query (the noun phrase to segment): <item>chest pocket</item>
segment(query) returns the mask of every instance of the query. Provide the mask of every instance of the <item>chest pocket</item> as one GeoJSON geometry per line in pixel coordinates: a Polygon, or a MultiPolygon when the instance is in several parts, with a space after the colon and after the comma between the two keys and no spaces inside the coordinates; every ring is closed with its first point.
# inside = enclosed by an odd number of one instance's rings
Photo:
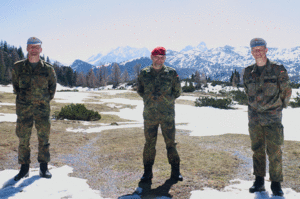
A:
{"type": "Polygon", "coordinates": [[[19,77],[19,88],[21,89],[25,89],[30,87],[31,77],[30,79],[30,74],[26,73],[21,73],[19,77]]]}
{"type": "Polygon", "coordinates": [[[48,73],[46,72],[42,72],[38,74],[37,77],[37,83],[40,88],[48,88],[48,73]]]}
{"type": "Polygon", "coordinates": [[[279,89],[278,86],[277,81],[277,77],[275,76],[271,76],[273,77],[265,77],[264,82],[264,86],[263,91],[264,89],[264,95],[267,96],[272,96],[276,95],[277,90],[279,89]]]}
{"type": "Polygon", "coordinates": [[[145,94],[150,93],[148,92],[153,92],[154,90],[154,84],[155,82],[153,77],[149,75],[149,76],[144,77],[144,90],[145,94]]]}
{"type": "Polygon", "coordinates": [[[250,79],[251,80],[248,80],[245,82],[247,86],[248,90],[248,96],[255,96],[256,92],[256,85],[254,80],[250,79]]]}

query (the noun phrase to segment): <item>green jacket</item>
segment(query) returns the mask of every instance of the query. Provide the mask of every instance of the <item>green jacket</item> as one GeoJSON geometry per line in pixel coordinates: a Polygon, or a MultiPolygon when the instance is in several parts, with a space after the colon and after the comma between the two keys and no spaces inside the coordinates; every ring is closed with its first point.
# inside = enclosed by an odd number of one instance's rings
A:
{"type": "Polygon", "coordinates": [[[143,115],[145,120],[165,120],[165,121],[174,119],[175,115],[174,105],[175,103],[175,99],[179,97],[181,93],[181,87],[178,74],[177,74],[176,70],[170,67],[163,65],[162,69],[157,73],[152,65],[141,70],[140,74],[138,78],[138,87],[137,91],[139,95],[143,98],[144,104],[144,111],[143,115]]]}
{"type": "Polygon", "coordinates": [[[28,106],[42,110],[46,111],[46,112],[50,111],[49,103],[54,97],[56,89],[56,75],[52,65],[42,60],[39,61],[35,69],[33,71],[28,59],[24,59],[15,63],[12,70],[12,79],[14,92],[17,96],[16,99],[17,109],[28,106]]]}
{"type": "Polygon", "coordinates": [[[248,97],[248,108],[249,118],[254,117],[254,118],[258,117],[258,119],[266,119],[265,123],[270,123],[274,122],[281,121],[281,115],[282,109],[288,105],[291,95],[292,90],[291,89],[288,74],[284,66],[268,60],[266,65],[260,75],[256,64],[251,65],[246,68],[244,74],[244,85],[245,91],[248,97]]]}

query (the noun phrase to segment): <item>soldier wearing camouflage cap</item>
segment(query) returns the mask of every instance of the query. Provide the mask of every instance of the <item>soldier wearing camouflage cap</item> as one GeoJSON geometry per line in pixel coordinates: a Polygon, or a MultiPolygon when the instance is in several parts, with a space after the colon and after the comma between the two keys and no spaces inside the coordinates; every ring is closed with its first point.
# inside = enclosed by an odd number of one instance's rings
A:
{"type": "Polygon", "coordinates": [[[291,88],[288,74],[284,66],[280,64],[271,61],[266,57],[267,49],[265,40],[259,38],[255,38],[250,41],[251,53],[255,59],[256,63],[249,66],[245,69],[244,78],[244,85],[245,91],[248,97],[248,109],[249,131],[251,142],[251,146],[253,153],[253,160],[254,174],[256,177],[254,184],[249,190],[250,193],[265,191],[264,182],[264,177],[266,174],[266,152],[269,158],[269,169],[271,184],[271,190],[275,196],[282,196],[283,194],[280,183],[283,181],[282,166],[282,155],[281,146],[284,140],[283,134],[282,115],[282,109],[288,106],[291,95],[291,88]]]}
{"type": "Polygon", "coordinates": [[[42,51],[41,45],[42,41],[35,37],[28,38],[27,44],[28,58],[14,63],[12,71],[12,79],[14,92],[16,95],[16,106],[17,120],[16,133],[19,139],[18,162],[21,166],[20,172],[13,178],[17,181],[24,177],[29,177],[30,151],[30,141],[31,131],[34,123],[37,130],[38,140],[38,161],[40,164],[40,177],[51,178],[51,174],[48,169],[48,163],[50,160],[49,146],[50,122],[50,102],[54,97],[56,89],[56,74],[51,64],[40,59],[40,54],[42,51]]]}
{"type": "Polygon", "coordinates": [[[164,63],[166,59],[166,50],[162,47],[157,47],[151,52],[152,65],[149,66],[141,70],[138,80],[138,94],[143,98],[144,104],[144,110],[143,114],[144,120],[144,132],[146,141],[144,147],[143,155],[144,173],[141,179],[141,182],[148,182],[153,178],[152,165],[153,167],[156,152],[155,147],[157,139],[158,127],[161,126],[162,132],[166,145],[168,160],[171,165],[171,179],[178,181],[178,180],[182,181],[183,179],[180,173],[180,159],[176,148],[175,137],[175,112],[174,107],[175,103],[175,99],[179,97],[181,93],[181,86],[177,72],[173,68],[165,66],[164,63]]]}

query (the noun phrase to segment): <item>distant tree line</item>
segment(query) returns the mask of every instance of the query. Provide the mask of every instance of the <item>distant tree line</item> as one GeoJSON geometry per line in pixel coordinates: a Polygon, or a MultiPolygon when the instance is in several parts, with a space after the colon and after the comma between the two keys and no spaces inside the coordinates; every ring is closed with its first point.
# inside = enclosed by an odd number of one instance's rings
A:
{"type": "MultiPolygon", "coordinates": [[[[25,58],[23,51],[21,47],[18,48],[14,46],[9,45],[6,41],[2,41],[1,39],[0,46],[0,84],[2,84],[6,85],[11,83],[12,81],[12,70],[14,63],[25,58]]],[[[45,60],[45,56],[44,55],[39,57],[42,58],[40,59],[45,60]]],[[[47,62],[51,62],[50,61],[49,57],[46,58],[47,62]]]]}
{"type": "Polygon", "coordinates": [[[0,46],[0,84],[4,84],[6,85],[12,82],[12,69],[14,62],[24,59],[24,55],[23,51],[21,47],[17,48],[13,46],[10,46],[6,41],[2,41],[1,39],[0,46]]]}

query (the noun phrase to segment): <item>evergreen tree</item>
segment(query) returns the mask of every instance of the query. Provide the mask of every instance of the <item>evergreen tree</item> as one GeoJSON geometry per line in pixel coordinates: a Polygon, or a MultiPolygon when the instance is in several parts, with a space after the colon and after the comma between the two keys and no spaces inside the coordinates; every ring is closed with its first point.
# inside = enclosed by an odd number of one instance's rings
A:
{"type": "Polygon", "coordinates": [[[4,52],[8,52],[8,46],[6,41],[4,41],[4,43],[3,48],[4,52]]]}
{"type": "Polygon", "coordinates": [[[101,80],[100,85],[102,86],[106,86],[108,81],[108,72],[106,67],[105,66],[101,66],[100,71],[101,76],[101,80]]]}
{"type": "Polygon", "coordinates": [[[49,57],[47,56],[46,62],[51,63],[49,57]]]}
{"type": "Polygon", "coordinates": [[[113,86],[114,88],[118,86],[117,85],[121,82],[121,72],[118,64],[115,63],[112,68],[111,71],[111,79],[113,83],[113,86]]]}
{"type": "Polygon", "coordinates": [[[91,68],[87,74],[86,78],[87,86],[90,88],[95,88],[96,86],[96,79],[93,69],[91,68]]]}
{"type": "Polygon", "coordinates": [[[137,82],[137,79],[140,73],[141,68],[141,64],[136,64],[134,67],[134,77],[137,82]]]}
{"type": "Polygon", "coordinates": [[[20,60],[24,59],[24,54],[21,47],[20,46],[17,50],[17,52],[19,56],[20,60]]]}
{"type": "Polygon", "coordinates": [[[124,82],[128,82],[130,78],[129,79],[129,75],[127,70],[125,67],[125,69],[122,76],[122,81],[124,82]]]}
{"type": "Polygon", "coordinates": [[[240,83],[240,76],[239,72],[236,71],[236,68],[234,72],[232,72],[231,78],[230,76],[230,81],[235,88],[236,86],[236,85],[240,83]]]}
{"type": "Polygon", "coordinates": [[[74,85],[73,84],[73,80],[72,82],[73,78],[73,71],[71,67],[64,67],[66,68],[66,72],[65,77],[66,75],[67,84],[69,87],[73,87],[74,85]]]}
{"type": "Polygon", "coordinates": [[[14,48],[12,52],[12,56],[13,62],[14,63],[20,60],[20,58],[16,48],[14,48]]]}
{"type": "Polygon", "coordinates": [[[201,88],[201,84],[200,73],[197,71],[199,70],[196,71],[194,77],[192,74],[192,80],[193,78],[196,84],[196,89],[200,89],[201,88]]]}

